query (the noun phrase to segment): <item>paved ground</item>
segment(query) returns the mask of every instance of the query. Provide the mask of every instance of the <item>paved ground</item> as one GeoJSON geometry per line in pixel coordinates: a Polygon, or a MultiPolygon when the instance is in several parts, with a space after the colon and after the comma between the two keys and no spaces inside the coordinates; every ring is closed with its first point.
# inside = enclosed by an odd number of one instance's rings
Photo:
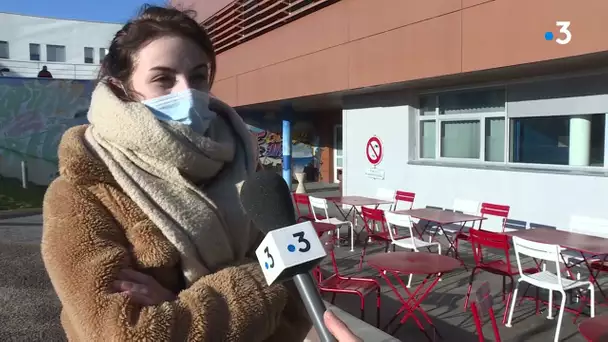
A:
{"type": "MultiPolygon", "coordinates": [[[[0,220],[0,268],[3,274],[0,278],[0,305],[3,309],[0,314],[0,341],[63,341],[64,337],[58,322],[59,312],[59,304],[44,270],[40,257],[39,248],[41,232],[41,216],[0,220]]],[[[476,341],[475,330],[470,314],[462,309],[469,273],[464,268],[445,276],[429,297],[425,300],[423,305],[436,324],[445,341],[476,341]]],[[[535,315],[533,302],[524,301],[515,311],[513,328],[499,327],[503,341],[552,341],[555,329],[556,320],[546,320],[545,315],[535,315]]],[[[352,253],[345,246],[337,250],[341,270],[345,273],[354,273],[357,267],[360,248],[352,253]]],[[[383,305],[382,322],[386,322],[399,306],[398,302],[388,287],[384,284],[382,301],[383,305]]],[[[577,332],[577,326],[572,323],[573,314],[565,313],[561,335],[563,341],[585,341],[577,332]]],[[[398,332],[396,337],[404,341],[425,341],[424,337],[410,319],[398,332]]],[[[336,304],[354,315],[358,315],[358,301],[347,295],[337,297],[336,304]]],[[[501,285],[500,277],[482,273],[478,277],[479,281],[489,280],[494,293],[499,293],[501,285]]],[[[367,314],[368,321],[374,322],[375,318],[374,300],[371,300],[367,314]]],[[[496,296],[494,307],[498,315],[502,315],[502,305],[500,299],[496,296]]],[[[374,272],[365,266],[362,274],[373,276],[374,272]]],[[[469,265],[473,264],[470,254],[465,254],[465,260],[469,265]]],[[[369,254],[382,252],[379,247],[374,250],[369,250],[369,254]]],[[[607,311],[601,306],[596,311],[601,314],[607,311]]],[[[330,195],[332,192],[319,192],[314,195],[330,195]]],[[[485,333],[492,335],[489,323],[485,333]]],[[[463,252],[471,252],[466,246],[463,252]]]]}

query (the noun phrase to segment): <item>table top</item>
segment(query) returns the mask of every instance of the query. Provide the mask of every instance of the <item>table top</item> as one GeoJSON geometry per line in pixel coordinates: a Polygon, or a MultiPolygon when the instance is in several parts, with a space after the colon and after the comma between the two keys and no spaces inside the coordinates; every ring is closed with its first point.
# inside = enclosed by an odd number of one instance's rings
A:
{"type": "Polygon", "coordinates": [[[446,273],[461,267],[461,262],[451,257],[428,252],[403,252],[377,253],[366,258],[369,265],[379,270],[383,270],[402,273],[403,274],[427,274],[446,273]]]}
{"type": "Polygon", "coordinates": [[[581,252],[584,252],[596,255],[608,254],[608,239],[599,237],[581,234],[549,228],[535,228],[533,229],[519,230],[508,232],[506,230],[504,234],[511,236],[517,236],[524,239],[542,243],[558,245],[565,248],[581,252]]]}
{"type": "Polygon", "coordinates": [[[485,220],[486,218],[479,216],[472,215],[456,212],[444,210],[436,208],[421,208],[417,209],[403,210],[398,210],[394,212],[398,214],[408,215],[415,218],[444,225],[450,224],[485,220]]]}
{"type": "Polygon", "coordinates": [[[392,204],[394,201],[373,198],[361,196],[335,196],[333,197],[327,197],[326,200],[332,202],[336,204],[341,204],[355,206],[375,205],[388,204],[392,204]]]}
{"type": "Polygon", "coordinates": [[[608,315],[601,315],[593,318],[589,318],[585,320],[580,323],[578,328],[580,332],[588,341],[599,342],[604,341],[608,341],[608,315]]]}
{"type": "Polygon", "coordinates": [[[317,233],[321,235],[322,234],[326,232],[335,230],[336,228],[336,226],[332,224],[321,222],[317,222],[313,221],[312,223],[317,233]]]}

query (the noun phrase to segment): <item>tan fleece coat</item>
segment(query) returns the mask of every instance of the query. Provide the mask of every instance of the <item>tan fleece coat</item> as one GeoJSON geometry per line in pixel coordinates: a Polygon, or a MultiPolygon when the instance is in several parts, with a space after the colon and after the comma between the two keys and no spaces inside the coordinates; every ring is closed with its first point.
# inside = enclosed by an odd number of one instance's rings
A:
{"type": "Polygon", "coordinates": [[[282,342],[303,341],[311,326],[299,297],[291,284],[267,286],[258,264],[251,259],[240,260],[198,280],[185,289],[179,253],[131,199],[124,194],[103,163],[86,148],[83,140],[86,126],[79,126],[66,131],[59,148],[60,176],[49,187],[44,200],[44,226],[42,242],[42,257],[55,290],[63,306],[61,321],[69,341],[272,341],[282,342]],[[154,306],[141,306],[130,301],[129,297],[113,292],[111,285],[122,268],[131,268],[154,277],[160,284],[178,294],[177,300],[154,306]]]}

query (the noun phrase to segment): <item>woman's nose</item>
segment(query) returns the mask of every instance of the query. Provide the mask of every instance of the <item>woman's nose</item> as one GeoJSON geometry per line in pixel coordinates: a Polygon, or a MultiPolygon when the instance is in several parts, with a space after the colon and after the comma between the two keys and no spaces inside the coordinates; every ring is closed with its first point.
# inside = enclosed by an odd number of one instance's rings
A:
{"type": "Polygon", "coordinates": [[[176,78],[176,82],[172,90],[172,92],[180,92],[188,89],[191,88],[190,82],[189,82],[188,78],[184,75],[177,75],[176,78]]]}

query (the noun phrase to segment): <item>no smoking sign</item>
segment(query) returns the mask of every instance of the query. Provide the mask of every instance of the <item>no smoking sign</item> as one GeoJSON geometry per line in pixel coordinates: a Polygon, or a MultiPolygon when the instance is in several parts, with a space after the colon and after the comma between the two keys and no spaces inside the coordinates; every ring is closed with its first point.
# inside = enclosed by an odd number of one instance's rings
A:
{"type": "Polygon", "coordinates": [[[366,155],[368,160],[371,164],[375,166],[379,164],[383,157],[383,146],[381,140],[377,136],[373,136],[367,141],[366,148],[366,155]]]}

